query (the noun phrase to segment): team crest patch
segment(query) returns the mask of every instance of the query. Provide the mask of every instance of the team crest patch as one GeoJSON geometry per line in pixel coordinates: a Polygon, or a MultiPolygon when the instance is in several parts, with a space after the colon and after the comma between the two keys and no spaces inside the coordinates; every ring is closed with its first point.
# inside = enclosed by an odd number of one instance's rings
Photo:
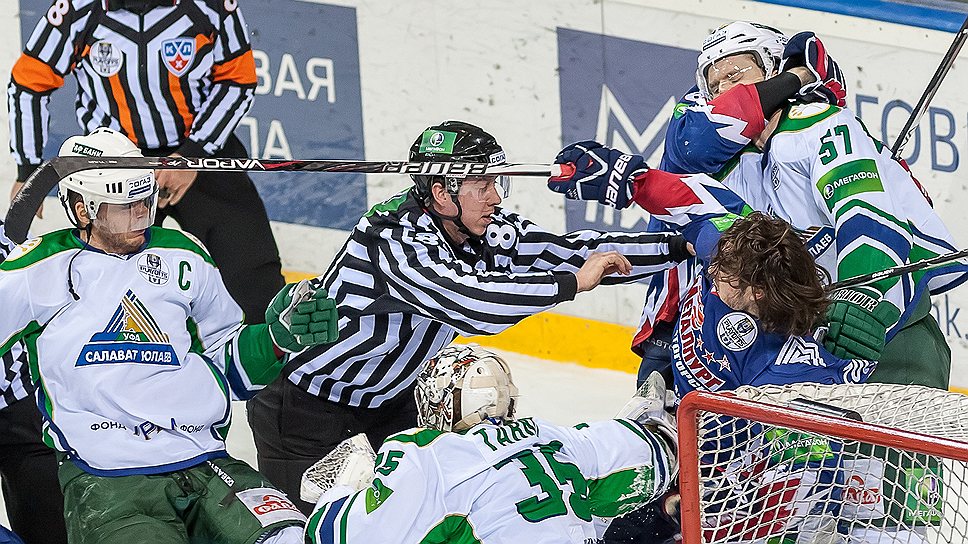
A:
{"type": "Polygon", "coordinates": [[[43,240],[42,237],[37,237],[26,241],[22,244],[18,245],[10,252],[6,258],[6,260],[11,262],[24,256],[39,246],[43,240]]]}
{"type": "Polygon", "coordinates": [[[193,38],[186,37],[164,40],[161,45],[161,55],[166,67],[171,73],[177,77],[182,76],[190,67],[195,55],[195,42],[193,38]]]}
{"type": "Polygon", "coordinates": [[[237,492],[236,495],[239,499],[258,520],[263,527],[267,527],[272,524],[283,521],[289,521],[306,522],[305,517],[286,496],[283,492],[270,488],[255,488],[237,492]]]}
{"type": "Polygon", "coordinates": [[[734,352],[742,351],[750,347],[754,342],[758,334],[758,330],[756,324],[750,315],[742,312],[731,312],[720,319],[716,329],[718,337],[723,347],[734,352]]]}
{"type": "Polygon", "coordinates": [[[75,364],[77,367],[98,364],[117,364],[122,363],[178,366],[179,362],[167,334],[162,331],[148,310],[131,290],[128,290],[103,331],[94,334],[90,340],[82,349],[75,364]]]}
{"type": "Polygon", "coordinates": [[[123,59],[123,53],[120,48],[108,41],[104,40],[100,40],[92,45],[89,54],[89,59],[95,71],[100,75],[104,77],[109,77],[118,73],[122,67],[123,59]]]}
{"type": "Polygon", "coordinates": [[[154,285],[163,285],[168,282],[170,275],[170,270],[164,260],[158,255],[151,253],[146,253],[141,256],[138,261],[138,270],[145,280],[154,285]]]}

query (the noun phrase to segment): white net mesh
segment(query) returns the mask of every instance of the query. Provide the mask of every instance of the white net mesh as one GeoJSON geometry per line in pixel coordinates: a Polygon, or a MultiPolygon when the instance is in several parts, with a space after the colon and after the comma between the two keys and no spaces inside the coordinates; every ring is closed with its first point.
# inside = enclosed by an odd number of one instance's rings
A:
{"type": "Polygon", "coordinates": [[[919,453],[919,439],[903,439],[891,448],[864,442],[864,432],[844,423],[843,437],[815,432],[796,431],[769,424],[769,417],[751,416],[743,419],[700,410],[698,428],[700,508],[703,542],[752,542],[768,544],[835,543],[968,543],[968,458],[968,396],[925,387],[881,384],[841,385],[798,384],[789,386],[744,387],[734,392],[741,398],[783,406],[795,398],[804,398],[859,412],[864,422],[964,442],[959,460],[919,453]]]}

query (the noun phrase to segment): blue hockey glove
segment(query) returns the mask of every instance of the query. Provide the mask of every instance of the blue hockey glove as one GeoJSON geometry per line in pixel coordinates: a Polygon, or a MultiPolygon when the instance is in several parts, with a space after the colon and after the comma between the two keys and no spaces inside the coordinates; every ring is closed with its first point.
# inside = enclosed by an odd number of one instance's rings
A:
{"type": "Polygon", "coordinates": [[[785,46],[781,62],[780,70],[784,71],[794,67],[804,67],[812,73],[816,80],[803,86],[798,93],[798,97],[807,102],[823,102],[840,107],[846,106],[847,84],[839,65],[827,53],[825,47],[818,37],[812,32],[802,32],[793,36],[785,46]]]}
{"type": "Polygon", "coordinates": [[[832,295],[833,300],[827,312],[829,327],[823,339],[823,345],[831,354],[843,359],[861,359],[878,361],[885,346],[887,330],[896,323],[900,313],[896,306],[889,302],[882,300],[880,294],[873,289],[860,287],[839,290],[832,295]]]}
{"type": "Polygon", "coordinates": [[[619,209],[627,207],[633,195],[633,183],[636,176],[643,174],[649,169],[642,157],[605,147],[595,141],[583,141],[566,146],[555,159],[555,164],[573,164],[575,168],[573,175],[549,178],[548,185],[552,191],[565,194],[566,198],[578,200],[596,200],[601,203],[619,209]]]}
{"type": "Polygon", "coordinates": [[[338,333],[336,304],[334,300],[327,297],[327,292],[322,288],[322,281],[317,278],[286,285],[274,298],[267,309],[265,316],[272,342],[281,350],[291,353],[297,353],[314,345],[332,343],[337,339],[338,333]]]}

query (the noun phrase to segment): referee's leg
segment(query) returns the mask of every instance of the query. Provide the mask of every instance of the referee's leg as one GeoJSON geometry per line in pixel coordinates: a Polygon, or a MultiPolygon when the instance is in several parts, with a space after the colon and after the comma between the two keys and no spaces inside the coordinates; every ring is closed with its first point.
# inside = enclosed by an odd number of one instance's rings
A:
{"type": "Polygon", "coordinates": [[[67,540],[64,518],[63,497],[57,477],[57,463],[54,451],[42,442],[41,418],[32,396],[13,403],[0,411],[0,472],[4,502],[11,528],[28,544],[66,544],[67,540]]]}

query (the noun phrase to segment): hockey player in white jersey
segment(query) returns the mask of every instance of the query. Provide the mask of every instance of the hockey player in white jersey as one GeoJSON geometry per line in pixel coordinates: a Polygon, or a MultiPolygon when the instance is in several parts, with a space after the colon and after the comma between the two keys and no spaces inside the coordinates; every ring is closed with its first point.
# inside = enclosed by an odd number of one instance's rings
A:
{"type": "MultiPolygon", "coordinates": [[[[16,247],[0,267],[0,297],[5,303],[0,318],[0,342],[4,351],[22,338],[26,343],[38,404],[44,420],[44,442],[58,451],[68,533],[71,543],[271,543],[301,542],[304,518],[286,497],[250,466],[227,455],[224,441],[230,423],[232,398],[245,398],[275,378],[282,368],[281,355],[335,339],[335,303],[309,282],[286,286],[274,299],[263,325],[242,325],[243,313],[228,293],[211,258],[196,240],[178,231],[152,227],[158,190],[152,170],[85,170],[61,180],[59,196],[76,228],[52,232],[16,247]]],[[[60,155],[141,156],[127,138],[111,129],[98,129],[88,136],[72,137],[63,144],[60,155]]]]}
{"type": "Polygon", "coordinates": [[[665,493],[677,470],[675,422],[664,409],[665,393],[661,377],[656,373],[619,414],[620,419],[563,427],[530,417],[515,418],[516,389],[507,365],[500,357],[474,345],[446,347],[421,370],[416,389],[419,427],[387,438],[372,462],[366,440],[350,440],[308,470],[304,479],[304,501],[320,497],[306,529],[312,543],[435,542],[500,543],[595,543],[605,527],[601,519],[618,516],[665,493]]]}

